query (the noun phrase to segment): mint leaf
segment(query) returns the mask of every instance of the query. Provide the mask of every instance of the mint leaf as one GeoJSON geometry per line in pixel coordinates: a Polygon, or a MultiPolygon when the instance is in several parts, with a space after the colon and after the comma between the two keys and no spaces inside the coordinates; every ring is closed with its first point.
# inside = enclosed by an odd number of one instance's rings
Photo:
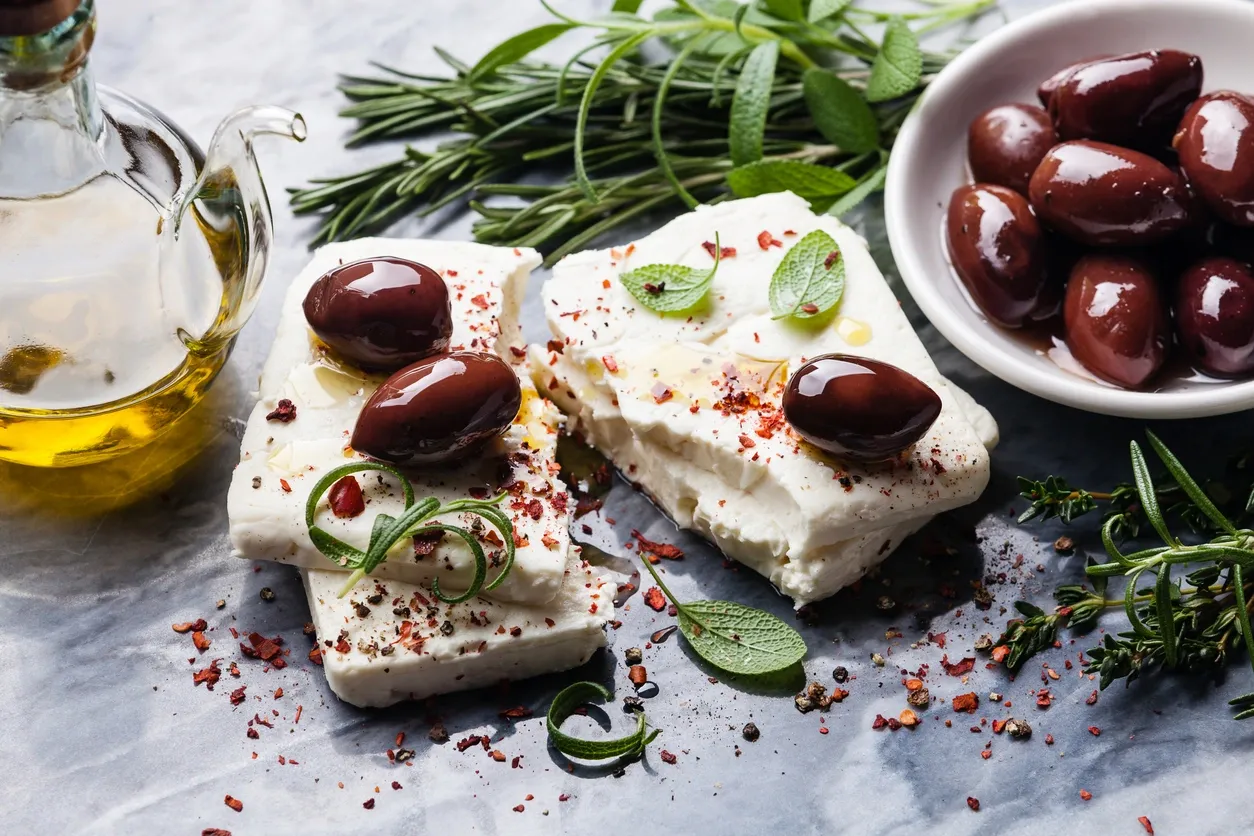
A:
{"type": "Polygon", "coordinates": [[[788,21],[802,21],[805,17],[801,0],[764,0],[765,9],[776,17],[788,21]]]}
{"type": "Polygon", "coordinates": [[[469,80],[480,78],[499,67],[519,61],[537,49],[574,28],[574,24],[566,23],[549,23],[520,33],[502,42],[489,51],[469,72],[469,80]]]}
{"type": "Polygon", "coordinates": [[[843,258],[835,239],[820,229],[805,236],[788,251],[773,275],[769,289],[770,304],[774,318],[778,319],[790,316],[805,319],[816,317],[834,308],[843,294],[845,271],[843,258]]]}
{"type": "Polygon", "coordinates": [[[636,300],[649,309],[661,314],[687,312],[702,302],[712,285],[720,260],[721,248],[717,232],[715,236],[714,263],[708,271],[679,265],[651,264],[621,274],[619,278],[636,300]]]}
{"type": "Polygon", "coordinates": [[[733,164],[739,166],[759,160],[762,156],[764,134],[779,51],[779,42],[772,40],[761,43],[754,48],[745,61],[739,76],[731,106],[729,121],[729,140],[730,154],[733,164]]]}
{"type": "Polygon", "coordinates": [[[883,188],[886,177],[887,167],[885,163],[879,166],[860,180],[856,186],[836,201],[827,209],[827,213],[836,217],[840,217],[857,206],[870,195],[883,188]]]}
{"type": "Polygon", "coordinates": [[[562,690],[553,700],[547,714],[547,730],[550,739],[558,750],[567,756],[587,760],[606,760],[611,758],[637,756],[661,732],[657,728],[648,734],[644,711],[638,714],[636,731],[620,738],[606,740],[585,740],[562,732],[559,727],[577,708],[591,700],[609,701],[613,697],[608,689],[598,683],[584,681],[575,683],[562,690]]]}
{"type": "Polygon", "coordinates": [[[894,16],[887,25],[880,50],[873,62],[866,89],[866,99],[870,102],[881,102],[900,97],[914,90],[919,85],[922,69],[922,57],[916,36],[902,18],[894,16]]]}
{"type": "Polygon", "coordinates": [[[792,160],[767,159],[759,161],[733,170],[727,174],[727,183],[737,197],[750,197],[774,192],[791,191],[811,202],[815,211],[824,211],[833,200],[848,192],[856,186],[856,181],[846,173],[823,165],[792,160]]]}
{"type": "Polygon", "coordinates": [[[611,10],[614,12],[619,12],[631,14],[635,14],[639,9],[643,0],[615,0],[611,10]]]}
{"type": "Polygon", "coordinates": [[[796,630],[770,613],[733,602],[717,600],[681,603],[673,596],[649,561],[643,560],[643,564],[661,589],[676,607],[680,630],[694,651],[714,667],[729,673],[752,676],[775,673],[788,668],[800,661],[807,651],[804,640],[796,630]]]}
{"type": "Polygon", "coordinates": [[[853,0],[812,0],[809,8],[808,19],[809,23],[818,23],[841,13],[851,4],[853,0]]]}
{"type": "Polygon", "coordinates": [[[879,146],[880,138],[878,124],[868,104],[856,90],[830,70],[812,67],[803,74],[803,93],[809,111],[816,128],[823,136],[846,152],[857,154],[871,151],[879,146]]]}

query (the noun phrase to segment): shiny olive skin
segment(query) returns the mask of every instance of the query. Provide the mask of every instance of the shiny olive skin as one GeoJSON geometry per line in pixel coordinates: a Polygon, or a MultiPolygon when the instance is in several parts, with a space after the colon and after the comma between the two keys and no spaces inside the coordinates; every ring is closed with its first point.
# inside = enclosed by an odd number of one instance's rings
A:
{"type": "Polygon", "coordinates": [[[1000,186],[970,185],[958,188],[951,197],[947,213],[946,242],[951,263],[975,303],[988,318],[1005,327],[1019,327],[1038,306],[1047,275],[1047,254],[1042,230],[1026,200],[1016,192],[1000,186]]]}
{"type": "Polygon", "coordinates": [[[883,461],[893,458],[918,441],[939,416],[942,406],[939,396],[919,379],[890,364],[853,355],[829,354],[815,357],[798,368],[788,382],[782,402],[785,418],[800,436],[815,446],[840,458],[861,462],[883,461]]]}
{"type": "Polygon", "coordinates": [[[1048,114],[1042,108],[1021,104],[1011,104],[995,107],[983,113],[970,123],[968,134],[968,158],[975,182],[1002,186],[1026,195],[1029,180],[1043,157],[1058,141],[1048,114]]]}
{"type": "Polygon", "coordinates": [[[1145,147],[1168,140],[1187,107],[1200,95],[1203,79],[1202,61],[1195,55],[1174,50],[1149,50],[1088,62],[1070,72],[1058,85],[1049,98],[1049,110],[1059,137],[1064,140],[1091,139],[1122,145],[1145,147]]]}
{"type": "Polygon", "coordinates": [[[1103,143],[1081,140],[1059,144],[1048,152],[1032,177],[1029,186],[1029,199],[1037,216],[1042,222],[1082,244],[1098,246],[1136,246],[1152,244],[1187,228],[1190,222],[1189,197],[1182,179],[1164,164],[1143,153],[1103,143]]]}
{"type": "Polygon", "coordinates": [[[1113,254],[1091,254],[1081,258],[1072,269],[1063,306],[1066,343],[1073,357],[1098,378],[1125,388],[1140,388],[1154,376],[1165,360],[1170,338],[1167,311],[1155,278],[1143,263],[1129,256],[1113,254]]]}
{"type": "Polygon", "coordinates": [[[1037,95],[1043,107],[1048,108],[1053,94],[1061,84],[1072,72],[1088,63],[1110,57],[1109,55],[1099,55],[1089,59],[1069,65],[1056,72],[1038,86],[1037,95]]]}
{"type": "Polygon", "coordinates": [[[400,465],[432,465],[457,461],[476,453],[484,444],[509,428],[521,405],[521,389],[516,374],[506,362],[493,354],[463,351],[426,358],[395,373],[368,399],[360,414],[350,443],[353,449],[376,459],[400,465]]]}
{"type": "Polygon", "coordinates": [[[452,314],[448,289],[441,276],[425,265],[395,257],[375,257],[340,266],[323,275],[310,287],[303,304],[304,313],[311,328],[320,339],[358,367],[371,371],[394,371],[421,359],[447,350],[452,335],[452,314]]]}
{"type": "Polygon", "coordinates": [[[1197,262],[1182,274],[1176,288],[1175,305],[1175,322],[1180,346],[1195,367],[1208,374],[1219,377],[1242,377],[1254,372],[1254,273],[1249,265],[1236,260],[1222,257],[1210,257],[1197,262]]]}
{"type": "Polygon", "coordinates": [[[1254,226],[1254,99],[1229,91],[1218,91],[1202,97],[1191,105],[1181,121],[1172,143],[1178,155],[1179,163],[1190,183],[1216,216],[1229,223],[1247,227],[1254,226]]]}

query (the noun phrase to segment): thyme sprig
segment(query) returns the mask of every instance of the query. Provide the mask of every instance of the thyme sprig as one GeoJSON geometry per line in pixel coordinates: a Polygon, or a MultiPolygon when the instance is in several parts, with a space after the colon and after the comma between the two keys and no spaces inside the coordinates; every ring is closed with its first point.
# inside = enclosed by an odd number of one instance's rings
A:
{"type": "Polygon", "coordinates": [[[780,190],[792,183],[808,184],[814,194],[803,194],[819,211],[844,212],[882,186],[891,141],[924,85],[952,56],[920,49],[918,33],[977,16],[995,0],[921,0],[919,11],[896,15],[829,0],[674,0],[646,18],[636,0],[618,0],[609,15],[593,20],[574,19],[542,1],[554,19],[495,46],[473,67],[437,48],[448,73],[422,76],[380,66],[383,75],[346,76],[339,88],[352,102],[341,114],[359,121],[349,146],[385,139],[452,137],[425,151],[409,146],[397,161],[290,190],[295,212],[323,216],[313,243],[359,237],[411,212],[424,216],[448,207],[470,206],[481,216],[474,227],[477,240],[498,245],[545,247],[551,261],[651,210],[780,190]],[[533,51],[572,31],[591,41],[563,63],[535,61],[533,51]],[[540,166],[559,177],[555,185],[538,185],[528,176],[540,166]],[[867,36],[865,27],[886,23],[882,43],[867,36]]]}
{"type": "MultiPolygon", "coordinates": [[[[1101,526],[1101,539],[1110,562],[1088,565],[1085,572],[1095,583],[1093,592],[1074,586],[1060,587],[1055,594],[1060,606],[1051,616],[1023,601],[1016,605],[1028,618],[1010,624],[994,650],[1014,670],[1035,653],[1052,644],[1064,623],[1079,630],[1092,626],[1103,609],[1121,606],[1131,629],[1104,637],[1102,644],[1088,652],[1092,664],[1098,667],[1102,689],[1121,679],[1131,682],[1150,669],[1216,672],[1226,666],[1234,649],[1243,648],[1254,666],[1254,632],[1249,611],[1254,598],[1254,530],[1236,526],[1153,432],[1146,432],[1149,445],[1168,473],[1162,480],[1154,481],[1142,449],[1134,440],[1130,446],[1134,482],[1126,490],[1101,496],[1073,490],[1061,478],[1030,483],[1034,513],[1022,518],[1057,516],[1066,522],[1094,509],[1098,499],[1120,503],[1118,512],[1107,514],[1101,526]],[[1120,544],[1124,537],[1142,529],[1147,524],[1162,544],[1125,552],[1120,544]],[[1195,532],[1213,536],[1201,543],[1184,543],[1166,523],[1170,509],[1195,532]],[[1121,597],[1105,598],[1105,580],[1116,577],[1127,579],[1121,597]],[[1196,567],[1179,579],[1173,573],[1187,565],[1196,567]],[[1173,505],[1164,509],[1164,498],[1169,498],[1173,505]]],[[[1254,695],[1246,695],[1231,702],[1239,709],[1238,718],[1254,716],[1254,695]]]]}
{"type": "Polygon", "coordinates": [[[401,472],[387,465],[374,462],[354,462],[332,469],[315,484],[306,503],[305,521],[314,546],[339,567],[353,570],[338,594],[341,599],[362,579],[387,559],[389,550],[399,542],[421,533],[440,531],[460,537],[471,551],[475,563],[472,578],[465,592],[459,596],[447,596],[442,592],[438,578],[432,578],[431,592],[439,600],[448,604],[460,603],[499,586],[512,569],[515,553],[512,524],[508,516],[498,506],[507,494],[503,493],[488,500],[464,499],[442,504],[435,496],[416,501],[412,484],[401,472]],[[315,521],[321,498],[338,480],[348,475],[364,471],[377,471],[388,474],[401,485],[404,498],[404,510],[398,518],[385,513],[377,514],[372,525],[370,540],[365,551],[343,542],[316,525],[315,521]],[[499,530],[504,544],[504,557],[499,574],[491,581],[485,583],[488,565],[487,557],[477,537],[466,529],[452,524],[432,522],[435,517],[456,513],[470,513],[479,516],[499,530]]]}

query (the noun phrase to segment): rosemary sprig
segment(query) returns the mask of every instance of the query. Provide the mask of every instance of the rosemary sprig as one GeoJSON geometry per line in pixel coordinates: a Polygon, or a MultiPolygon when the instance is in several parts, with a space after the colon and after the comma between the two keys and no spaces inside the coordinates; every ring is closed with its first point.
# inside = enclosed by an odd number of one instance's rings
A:
{"type": "MultiPolygon", "coordinates": [[[[1014,669],[1055,640],[1058,628],[1066,624],[1079,630],[1091,626],[1104,609],[1121,605],[1131,629],[1105,636],[1101,645],[1089,651],[1090,663],[1098,667],[1102,689],[1121,679],[1131,682],[1151,668],[1214,673],[1226,666],[1234,649],[1243,648],[1254,666],[1254,633],[1249,610],[1254,600],[1254,556],[1254,530],[1237,527],[1158,438],[1147,431],[1148,444],[1167,471],[1167,476],[1155,482],[1140,446],[1134,441],[1130,446],[1134,483],[1102,495],[1073,490],[1064,480],[1052,478],[1039,482],[1021,481],[1034,505],[1023,518],[1058,516],[1066,522],[1094,509],[1099,499],[1118,504],[1119,511],[1108,513],[1101,526],[1102,543],[1111,561],[1085,567],[1096,588],[1090,593],[1077,586],[1062,587],[1054,594],[1060,605],[1052,616],[1024,602],[1016,605],[1028,619],[1011,622],[993,652],[1014,669]],[[1211,534],[1211,540],[1185,544],[1167,525],[1167,510],[1173,510],[1197,533],[1211,534]],[[1141,530],[1143,521],[1163,544],[1127,552],[1119,546],[1124,535],[1141,530]],[[1121,576],[1127,579],[1122,595],[1114,599],[1104,597],[1106,579],[1121,576]],[[1181,579],[1172,574],[1184,566],[1196,566],[1181,579]],[[1164,509],[1164,496],[1171,499],[1170,509],[1164,509]]],[[[1254,694],[1233,699],[1240,720],[1254,715],[1254,694]]]]}
{"type": "Polygon", "coordinates": [[[632,759],[642,754],[646,746],[661,733],[660,729],[648,730],[647,721],[643,711],[638,711],[636,728],[632,733],[619,738],[606,740],[589,740],[578,738],[561,731],[560,726],[581,705],[593,699],[608,701],[612,699],[610,691],[599,683],[584,681],[573,684],[562,690],[553,700],[548,711],[546,724],[549,738],[557,749],[565,755],[585,760],[606,760],[614,758],[632,759]]]}
{"type": "Polygon", "coordinates": [[[511,571],[515,554],[511,519],[498,506],[505,496],[505,492],[489,500],[464,499],[442,504],[434,496],[416,502],[412,485],[404,475],[390,466],[373,462],[354,462],[332,469],[316,483],[307,500],[305,515],[311,541],[319,551],[342,568],[353,569],[338,595],[341,599],[364,577],[386,560],[390,549],[397,543],[422,532],[442,531],[457,536],[466,543],[475,561],[474,573],[466,591],[460,596],[448,597],[441,591],[438,577],[432,579],[431,590],[436,599],[449,604],[460,603],[498,587],[511,571]],[[378,471],[388,474],[400,483],[404,497],[404,511],[398,518],[381,512],[374,519],[369,543],[365,552],[336,538],[315,524],[318,507],[323,496],[340,478],[362,471],[378,471]],[[505,553],[499,574],[486,584],[487,556],[472,532],[455,525],[431,522],[436,517],[455,513],[471,513],[481,517],[501,532],[505,553]]]}
{"type": "MultiPolygon", "coordinates": [[[[659,208],[748,195],[731,172],[778,163],[808,166],[812,181],[821,193],[804,195],[821,211],[844,212],[882,186],[891,141],[923,86],[951,57],[919,49],[918,33],[979,15],[996,1],[941,2],[921,0],[918,12],[894,15],[827,0],[673,0],[648,18],[639,14],[639,2],[619,0],[610,15],[591,21],[576,20],[545,4],[555,21],[518,34],[493,48],[473,68],[439,49],[447,75],[415,75],[381,66],[382,76],[346,76],[339,88],[353,103],[341,114],[359,121],[348,145],[402,137],[421,139],[455,135],[425,151],[410,147],[393,163],[290,190],[294,211],[323,217],[313,243],[356,237],[378,229],[405,214],[429,215],[446,207],[470,206],[481,216],[475,226],[476,239],[490,244],[545,247],[551,261],[608,231],[659,208]],[[562,65],[531,60],[534,50],[570,32],[580,32],[592,40],[562,65]],[[542,166],[559,182],[537,186],[529,175],[542,166]],[[883,44],[864,34],[866,25],[887,23],[883,44]]],[[[768,175],[759,170],[749,193],[759,193],[768,175]]],[[[776,177],[769,191],[789,187],[776,177]]]]}

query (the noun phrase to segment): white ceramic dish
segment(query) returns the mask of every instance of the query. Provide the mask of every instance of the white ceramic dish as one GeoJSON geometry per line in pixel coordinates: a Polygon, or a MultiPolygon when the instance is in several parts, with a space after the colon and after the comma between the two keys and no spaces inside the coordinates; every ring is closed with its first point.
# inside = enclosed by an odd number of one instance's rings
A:
{"type": "Polygon", "coordinates": [[[1010,384],[1050,400],[1092,412],[1136,418],[1184,418],[1228,413],[1254,407],[1254,380],[1227,382],[1199,379],[1164,382],[1157,391],[1125,391],[1065,370],[1021,339],[983,319],[949,268],[942,238],[943,217],[952,191],[966,181],[966,138],[969,121],[985,109],[1006,102],[1036,103],[1037,83],[1067,65],[1094,55],[1171,47],[1200,55],[1204,64],[1204,91],[1228,88],[1254,93],[1254,4],[1245,0],[1072,0],[1010,23],[967,49],[934,80],[898,136],[889,166],[885,194],[887,228],[895,261],[911,294],[934,326],[966,356],[1010,384]]]}

